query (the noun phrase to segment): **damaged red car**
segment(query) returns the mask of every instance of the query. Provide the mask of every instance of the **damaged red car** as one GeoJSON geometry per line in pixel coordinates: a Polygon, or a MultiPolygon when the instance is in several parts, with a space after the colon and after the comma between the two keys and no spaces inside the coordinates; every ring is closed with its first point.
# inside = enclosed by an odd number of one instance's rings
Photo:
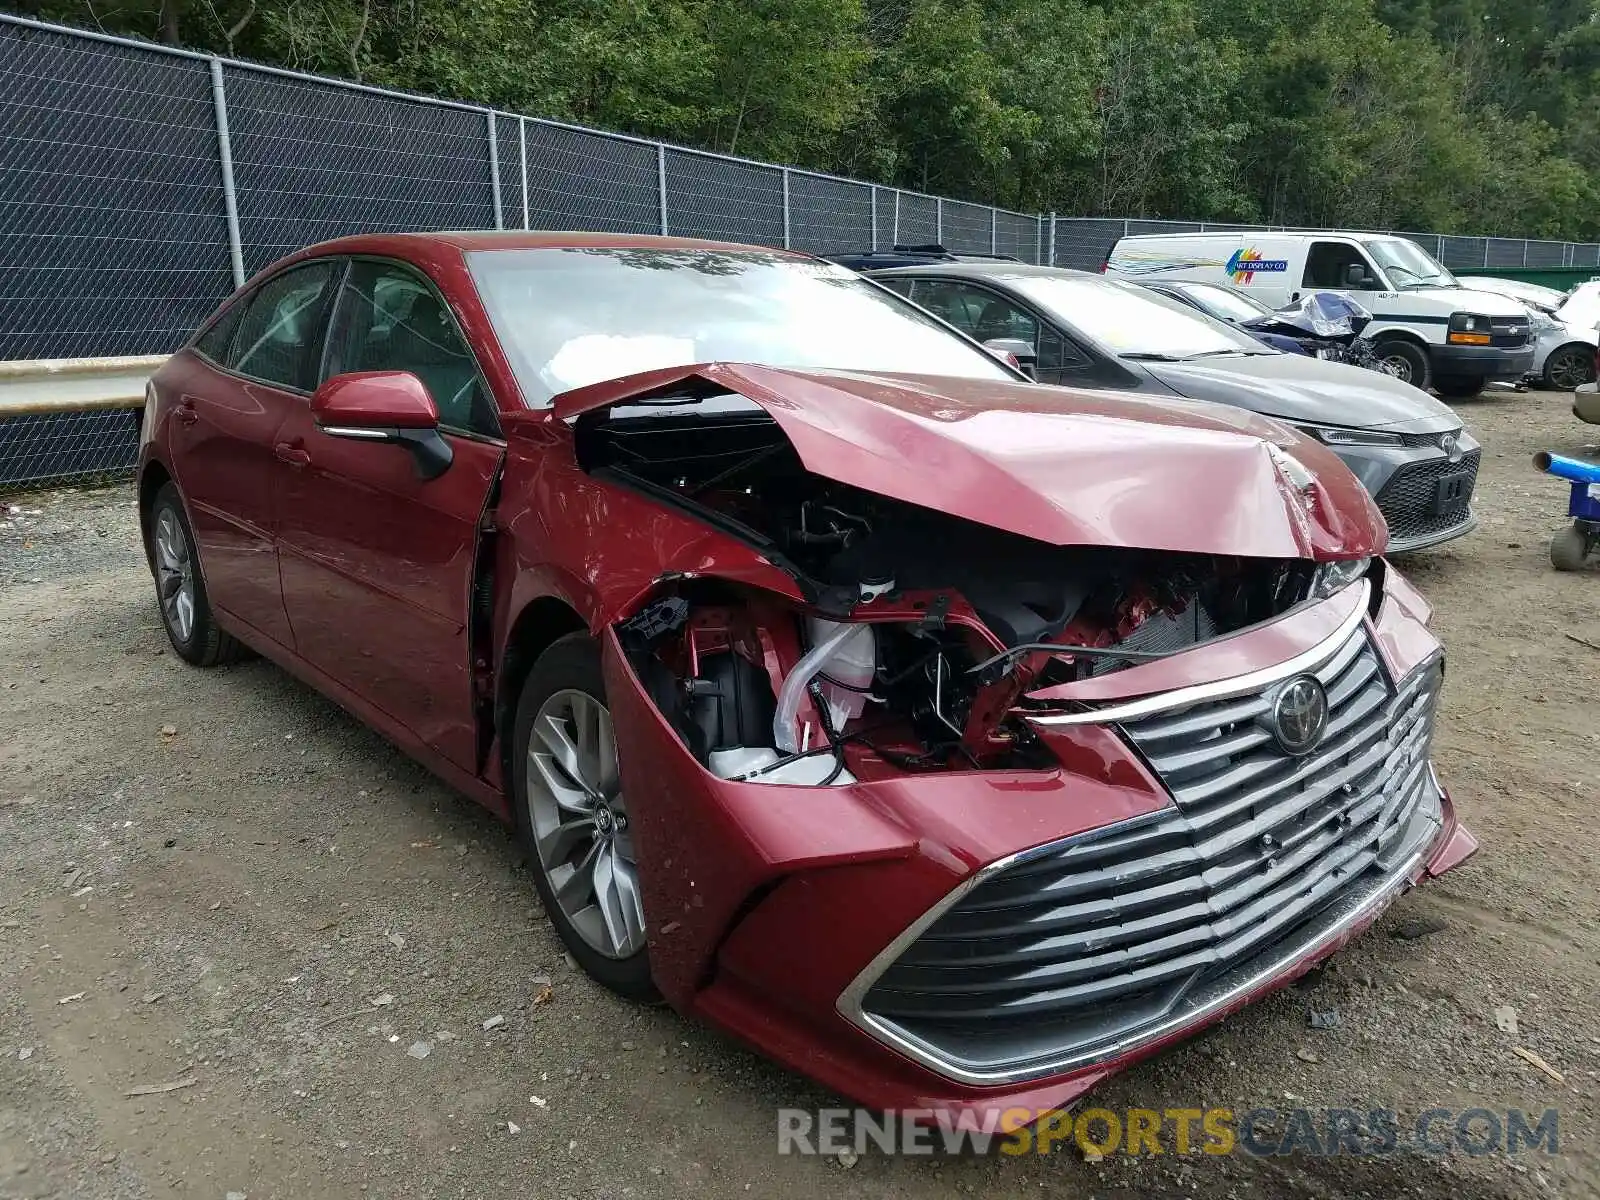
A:
{"type": "Polygon", "coordinates": [[[834,265],[776,250],[639,236],[468,233],[352,237],[300,251],[251,280],[150,382],[137,494],[161,615],[176,652],[203,667],[255,650],[324,692],[520,831],[543,905],[573,957],[600,983],[640,1000],[659,997],[860,1102],[880,1108],[1042,1112],[1305,971],[1367,925],[1394,896],[1473,852],[1428,757],[1444,663],[1425,602],[1381,557],[1383,522],[1357,480],[1319,444],[1238,409],[1039,386],[900,296],[834,265]]]}

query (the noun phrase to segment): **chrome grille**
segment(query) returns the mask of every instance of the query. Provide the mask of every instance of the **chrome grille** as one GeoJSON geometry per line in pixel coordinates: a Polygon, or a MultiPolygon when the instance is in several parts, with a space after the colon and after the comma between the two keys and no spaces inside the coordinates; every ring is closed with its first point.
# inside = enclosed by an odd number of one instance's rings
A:
{"type": "Polygon", "coordinates": [[[976,885],[937,918],[882,971],[860,1002],[867,1023],[955,1075],[1025,1077],[1037,1064],[1087,1061],[1164,1023],[1269,955],[1326,938],[1327,914],[1395,887],[1396,874],[1440,826],[1439,800],[1427,763],[1441,669],[1437,660],[1392,686],[1363,627],[1313,670],[1330,697],[1330,724],[1315,751],[1297,759],[1280,751],[1267,725],[1280,683],[1253,693],[1199,703],[1127,722],[1120,730],[1174,796],[1171,808],[1041,849],[976,885]]]}

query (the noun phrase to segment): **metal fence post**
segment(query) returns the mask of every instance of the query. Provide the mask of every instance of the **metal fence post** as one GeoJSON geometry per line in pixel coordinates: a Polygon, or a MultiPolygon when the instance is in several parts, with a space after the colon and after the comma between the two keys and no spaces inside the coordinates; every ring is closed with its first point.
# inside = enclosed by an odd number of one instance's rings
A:
{"type": "Polygon", "coordinates": [[[901,194],[898,188],[894,191],[894,201],[891,248],[900,244],[900,206],[901,194]]]}
{"type": "Polygon", "coordinates": [[[1036,219],[1036,234],[1035,265],[1045,265],[1044,252],[1044,230],[1045,218],[1044,214],[1037,214],[1036,219]]]}
{"type": "Polygon", "coordinates": [[[669,229],[666,164],[666,147],[662,144],[657,144],[657,156],[658,192],[660,234],[664,236],[668,235],[669,229]]]}
{"type": "Polygon", "coordinates": [[[1490,244],[1493,239],[1486,237],[1484,241],[1483,263],[1482,264],[1484,268],[1488,268],[1490,264],[1489,262],[1490,254],[1490,244]]]}
{"type": "Polygon", "coordinates": [[[942,197],[936,197],[936,235],[935,240],[939,245],[943,245],[943,201],[942,197]]]}
{"type": "Polygon", "coordinates": [[[243,285],[245,277],[227,110],[224,72],[221,60],[213,57],[209,62],[214,109],[231,275],[235,289],[243,285]]]}
{"type": "Polygon", "coordinates": [[[491,109],[486,111],[486,127],[488,143],[491,191],[495,230],[504,229],[501,183],[495,112],[491,109]]]}
{"type": "Polygon", "coordinates": [[[871,251],[876,252],[879,246],[879,236],[877,202],[877,198],[879,190],[876,185],[870,185],[869,194],[871,230],[871,251]]]}
{"type": "Polygon", "coordinates": [[[783,249],[791,249],[791,218],[790,177],[791,173],[789,167],[782,167],[781,171],[782,193],[783,249]]]}
{"type": "Polygon", "coordinates": [[[1054,267],[1056,263],[1057,217],[1056,211],[1052,211],[1049,216],[1049,233],[1048,258],[1045,265],[1054,267]]]}
{"type": "Polygon", "coordinates": [[[519,115],[519,147],[522,213],[522,227],[525,231],[530,229],[530,210],[527,163],[526,130],[526,118],[519,115]]]}
{"type": "Polygon", "coordinates": [[[1522,265],[1525,269],[1528,265],[1529,251],[1529,244],[1528,240],[1524,239],[1523,246],[1523,258],[1522,265]]]}
{"type": "Polygon", "coordinates": [[[990,251],[991,254],[998,254],[998,231],[997,227],[998,217],[998,212],[995,208],[991,206],[990,239],[991,244],[990,251]]]}

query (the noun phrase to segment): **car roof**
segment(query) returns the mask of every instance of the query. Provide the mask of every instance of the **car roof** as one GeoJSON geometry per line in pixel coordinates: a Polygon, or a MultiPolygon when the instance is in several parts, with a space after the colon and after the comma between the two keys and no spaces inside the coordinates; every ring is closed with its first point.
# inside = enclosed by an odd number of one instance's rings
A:
{"type": "Polygon", "coordinates": [[[463,253],[502,250],[592,248],[727,251],[762,251],[804,259],[812,256],[765,246],[689,238],[639,234],[583,232],[579,231],[466,230],[355,234],[307,247],[307,254],[348,253],[404,253],[426,247],[451,247],[463,253]]]}
{"type": "Polygon", "coordinates": [[[1035,277],[1072,277],[1108,280],[1101,274],[1073,269],[1030,264],[1016,261],[986,261],[964,262],[934,262],[871,272],[874,278],[934,274],[945,277],[984,279],[1035,277]]]}

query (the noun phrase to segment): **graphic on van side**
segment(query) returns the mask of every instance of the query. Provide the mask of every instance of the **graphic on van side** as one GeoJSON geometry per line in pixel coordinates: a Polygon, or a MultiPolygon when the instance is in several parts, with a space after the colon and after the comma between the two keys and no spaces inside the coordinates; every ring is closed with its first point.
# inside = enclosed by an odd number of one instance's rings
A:
{"type": "Polygon", "coordinates": [[[1283,273],[1288,271],[1287,260],[1267,260],[1262,258],[1259,251],[1252,247],[1235,251],[1223,268],[1232,275],[1235,284],[1247,284],[1251,282],[1255,273],[1283,273]]]}
{"type": "Polygon", "coordinates": [[[1184,256],[1133,249],[1116,249],[1107,266],[1112,273],[1132,276],[1156,274],[1171,271],[1220,267],[1224,265],[1221,260],[1214,258],[1184,256]]]}

